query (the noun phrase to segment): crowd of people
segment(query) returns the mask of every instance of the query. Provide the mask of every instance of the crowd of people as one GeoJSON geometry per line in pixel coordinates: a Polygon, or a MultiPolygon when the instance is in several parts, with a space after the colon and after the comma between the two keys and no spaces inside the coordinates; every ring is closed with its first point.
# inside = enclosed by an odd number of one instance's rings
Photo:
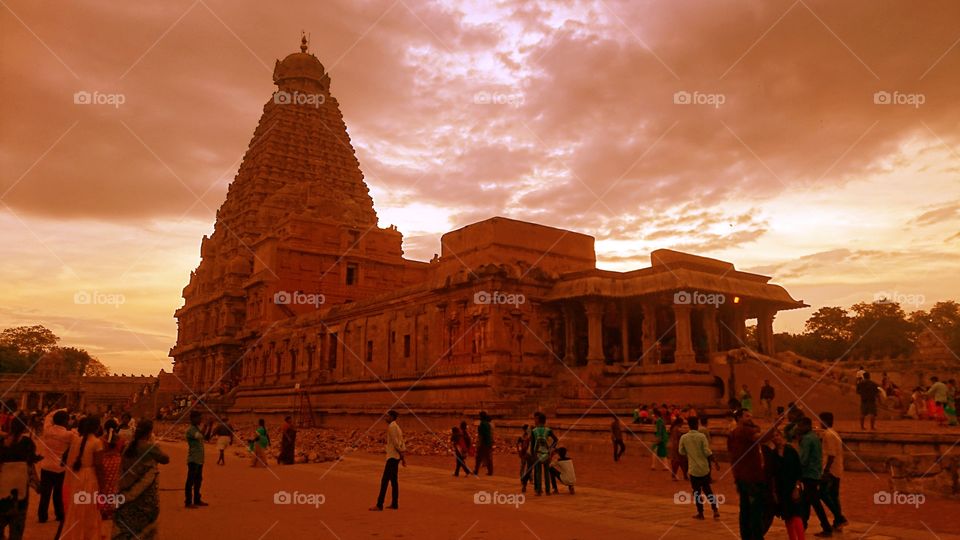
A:
{"type": "Polygon", "coordinates": [[[929,378],[930,384],[926,386],[918,385],[909,394],[902,389],[884,372],[879,383],[873,380],[872,375],[861,366],[856,373],[856,389],[861,401],[861,429],[866,429],[865,420],[869,419],[871,431],[876,429],[876,418],[878,411],[878,404],[886,404],[899,411],[903,417],[914,419],[935,421],[940,426],[958,426],[957,403],[960,398],[960,390],[955,379],[950,379],[944,382],[937,375],[929,378]]]}
{"type": "Polygon", "coordinates": [[[28,519],[27,513],[31,490],[39,495],[37,519],[40,523],[48,522],[51,505],[58,527],[55,538],[72,539],[99,539],[106,536],[116,539],[155,539],[159,505],[159,464],[169,463],[169,457],[154,443],[152,420],[146,419],[136,421],[127,414],[117,416],[111,413],[102,416],[68,412],[67,408],[46,412],[38,430],[30,423],[32,415],[16,411],[9,402],[0,416],[0,462],[3,468],[1,490],[13,496],[0,500],[0,535],[5,528],[11,540],[22,539],[28,519]]]}

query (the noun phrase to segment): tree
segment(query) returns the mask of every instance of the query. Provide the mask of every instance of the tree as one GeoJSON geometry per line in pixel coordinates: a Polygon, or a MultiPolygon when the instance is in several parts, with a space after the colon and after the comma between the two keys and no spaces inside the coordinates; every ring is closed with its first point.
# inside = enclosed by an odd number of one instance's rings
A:
{"type": "Polygon", "coordinates": [[[805,332],[796,343],[800,354],[817,359],[839,359],[848,349],[852,333],[852,320],[845,309],[838,307],[823,307],[814,312],[805,324],[805,332]]]}
{"type": "Polygon", "coordinates": [[[916,333],[916,326],[908,320],[905,313],[898,303],[880,300],[870,303],[860,302],[850,308],[854,313],[851,322],[853,356],[868,358],[907,356],[913,352],[916,333]]]}
{"type": "Polygon", "coordinates": [[[960,355],[960,303],[954,301],[937,302],[928,312],[921,310],[911,313],[909,320],[915,325],[918,332],[928,328],[934,331],[945,339],[947,347],[952,350],[954,354],[960,355]]]}
{"type": "Polygon", "coordinates": [[[110,375],[110,371],[102,362],[95,358],[91,358],[84,371],[82,376],[106,376],[110,375]]]}
{"type": "Polygon", "coordinates": [[[8,345],[0,345],[0,373],[22,373],[27,371],[32,364],[29,358],[21,354],[15,347],[8,345]]]}
{"type": "Polygon", "coordinates": [[[12,347],[21,355],[25,356],[35,361],[44,353],[48,352],[55,347],[60,338],[50,330],[41,325],[23,326],[5,329],[0,334],[0,345],[12,347]]]}

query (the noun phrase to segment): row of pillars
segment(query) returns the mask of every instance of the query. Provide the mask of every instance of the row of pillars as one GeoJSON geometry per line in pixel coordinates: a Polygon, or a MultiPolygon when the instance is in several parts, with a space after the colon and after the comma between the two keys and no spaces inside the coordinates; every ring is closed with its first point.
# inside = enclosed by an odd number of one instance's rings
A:
{"type": "MultiPolygon", "coordinates": [[[[47,393],[42,391],[38,392],[24,391],[21,394],[19,405],[19,410],[24,411],[28,409],[31,395],[36,394],[38,395],[37,410],[43,410],[45,405],[46,395],[47,393]]],[[[70,400],[59,399],[56,403],[50,403],[51,406],[55,405],[58,407],[68,407],[71,405],[70,400]]],[[[83,410],[85,398],[84,394],[80,393],[78,397],[77,410],[83,410]]],[[[63,396],[64,394],[60,393],[56,393],[56,395],[63,396]]]]}
{"type": "MultiPolygon", "coordinates": [[[[672,307],[675,323],[676,348],[674,354],[674,362],[678,364],[691,364],[696,362],[696,354],[693,347],[691,314],[695,308],[701,312],[708,354],[717,352],[720,342],[720,309],[712,305],[698,306],[674,303],[672,307]]],[[[603,364],[605,360],[603,333],[603,320],[606,304],[602,299],[589,299],[582,302],[586,316],[588,344],[586,360],[588,364],[603,364]]],[[[656,303],[642,303],[643,319],[641,330],[643,351],[638,357],[637,363],[650,365],[660,363],[658,341],[663,337],[657,335],[656,303]]],[[[758,315],[757,335],[759,352],[770,356],[774,352],[773,337],[773,322],[776,312],[771,309],[764,309],[758,315]]],[[[728,341],[731,349],[745,346],[745,328],[746,312],[743,304],[732,307],[732,320],[724,321],[722,330],[733,335],[728,341]]],[[[575,362],[575,317],[573,304],[564,305],[566,352],[565,363],[572,366],[575,362]]],[[[625,360],[631,359],[629,313],[627,301],[622,299],[619,305],[621,346],[622,355],[625,360]]]]}

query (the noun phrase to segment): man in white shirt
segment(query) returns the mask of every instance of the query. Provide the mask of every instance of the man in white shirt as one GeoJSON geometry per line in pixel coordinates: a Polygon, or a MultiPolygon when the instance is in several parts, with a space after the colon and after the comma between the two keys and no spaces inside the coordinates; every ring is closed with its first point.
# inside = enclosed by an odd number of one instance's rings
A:
{"type": "Polygon", "coordinates": [[[833,429],[834,417],[833,412],[822,412],[819,417],[824,428],[822,439],[822,447],[824,467],[821,479],[820,492],[822,500],[834,517],[833,526],[834,531],[839,530],[848,523],[847,519],[843,516],[840,501],[840,481],[843,475],[844,467],[844,450],[841,436],[833,429]]]}
{"type": "Polygon", "coordinates": [[[41,524],[48,520],[49,504],[52,496],[56,520],[62,522],[64,518],[64,511],[62,491],[66,472],[64,464],[65,455],[73,442],[78,436],[75,432],[68,430],[69,414],[65,408],[50,412],[45,418],[43,432],[39,448],[43,457],[40,463],[40,476],[38,520],[41,524]]]}
{"type": "Polygon", "coordinates": [[[382,476],[379,494],[376,505],[370,508],[371,511],[382,511],[388,483],[392,484],[392,497],[390,509],[398,510],[398,468],[400,464],[406,466],[404,455],[405,449],[402,432],[397,422],[398,414],[395,410],[391,409],[386,416],[388,424],[385,449],[386,453],[386,462],[382,476]]]}

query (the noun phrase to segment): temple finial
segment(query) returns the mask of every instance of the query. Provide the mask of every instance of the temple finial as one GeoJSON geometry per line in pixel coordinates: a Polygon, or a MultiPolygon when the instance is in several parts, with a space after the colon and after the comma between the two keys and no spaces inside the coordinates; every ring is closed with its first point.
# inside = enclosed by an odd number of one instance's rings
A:
{"type": "Polygon", "coordinates": [[[300,49],[302,53],[306,53],[306,52],[308,48],[308,42],[309,44],[308,38],[305,32],[303,30],[301,33],[301,42],[300,49]]]}

